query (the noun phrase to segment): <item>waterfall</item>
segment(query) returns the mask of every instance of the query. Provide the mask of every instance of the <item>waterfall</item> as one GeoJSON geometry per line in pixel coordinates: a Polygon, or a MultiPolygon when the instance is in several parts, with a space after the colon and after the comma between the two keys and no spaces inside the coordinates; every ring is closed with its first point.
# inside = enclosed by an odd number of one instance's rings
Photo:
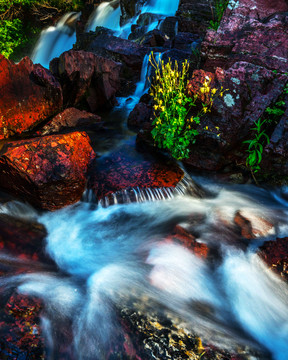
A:
{"type": "Polygon", "coordinates": [[[143,61],[141,72],[141,77],[139,82],[137,83],[136,88],[134,95],[136,97],[139,99],[144,93],[147,88],[146,84],[147,78],[148,69],[149,61],[150,54],[146,54],[143,61]]]}
{"type": "Polygon", "coordinates": [[[120,29],[120,20],[121,12],[120,5],[114,5],[120,2],[117,0],[116,1],[108,2],[104,2],[99,5],[94,11],[90,17],[89,21],[88,19],[88,24],[86,28],[86,31],[95,31],[96,26],[102,26],[108,28],[112,30],[119,31],[120,29]]]}
{"type": "Polygon", "coordinates": [[[34,63],[40,63],[43,67],[49,68],[49,64],[52,59],[61,55],[65,51],[71,49],[76,41],[75,24],[80,17],[80,13],[71,12],[64,15],[59,21],[56,26],[52,26],[47,29],[42,31],[40,38],[37,43],[33,51],[31,58],[34,63]]]}
{"type": "Polygon", "coordinates": [[[151,0],[150,4],[149,5],[145,7],[145,12],[155,13],[158,14],[169,16],[174,16],[178,9],[179,3],[180,0],[151,0]]]}

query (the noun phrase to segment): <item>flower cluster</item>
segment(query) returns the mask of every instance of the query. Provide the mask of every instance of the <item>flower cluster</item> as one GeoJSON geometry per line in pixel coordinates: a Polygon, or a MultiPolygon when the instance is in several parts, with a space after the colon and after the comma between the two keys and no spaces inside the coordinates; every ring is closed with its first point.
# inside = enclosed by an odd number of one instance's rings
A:
{"type": "Polygon", "coordinates": [[[187,77],[189,68],[189,64],[187,60],[179,68],[177,60],[173,65],[170,58],[166,65],[162,59],[157,63],[152,53],[150,56],[150,62],[155,70],[155,77],[150,90],[150,94],[154,100],[154,113],[155,117],[153,123],[154,127],[151,133],[156,145],[160,148],[169,150],[172,156],[178,160],[189,157],[189,146],[195,143],[197,135],[199,134],[198,127],[201,119],[206,113],[210,112],[214,101],[217,96],[223,96],[223,87],[220,91],[215,88],[211,88],[211,79],[207,76],[200,88],[199,93],[191,96],[187,92],[187,77]],[[196,105],[197,97],[202,94],[206,94],[208,99],[202,105],[199,111],[196,105]],[[192,111],[192,107],[196,107],[197,109],[193,115],[188,116],[192,111]]]}

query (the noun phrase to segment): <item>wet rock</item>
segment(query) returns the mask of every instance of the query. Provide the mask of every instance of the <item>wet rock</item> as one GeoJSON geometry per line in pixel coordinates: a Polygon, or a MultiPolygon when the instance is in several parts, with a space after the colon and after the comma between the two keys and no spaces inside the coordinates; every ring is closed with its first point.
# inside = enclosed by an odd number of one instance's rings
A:
{"type": "Polygon", "coordinates": [[[154,22],[159,22],[162,18],[163,20],[163,15],[156,14],[147,12],[146,13],[140,14],[140,15],[137,21],[137,25],[141,27],[144,27],[149,25],[154,22]]]}
{"type": "Polygon", "coordinates": [[[151,105],[146,104],[142,102],[139,102],[134,108],[129,115],[127,122],[129,127],[134,130],[146,129],[150,129],[152,124],[153,109],[151,105]]]}
{"type": "MultiPolygon", "coordinates": [[[[8,254],[17,258],[21,261],[23,260],[23,264],[19,263],[19,269],[25,268],[25,261],[29,259],[29,265],[31,265],[31,261],[38,261],[38,260],[47,262],[47,255],[45,255],[43,250],[45,245],[44,240],[47,234],[44,226],[32,220],[26,220],[18,218],[5,214],[0,214],[0,245],[1,253],[8,254]]],[[[8,271],[17,267],[17,261],[15,263],[7,258],[5,262],[2,258],[0,262],[1,271],[8,271]]]]}
{"type": "Polygon", "coordinates": [[[207,245],[203,243],[198,242],[194,236],[188,231],[178,224],[177,226],[175,226],[174,230],[171,235],[168,236],[164,241],[180,243],[188,249],[193,251],[192,252],[197,256],[203,258],[207,258],[207,257],[209,253],[209,249],[207,245]]]}
{"type": "Polygon", "coordinates": [[[156,29],[155,29],[151,31],[150,31],[143,36],[139,41],[140,44],[144,46],[153,48],[158,47],[163,47],[167,39],[164,34],[160,30],[156,29]]]}
{"type": "Polygon", "coordinates": [[[88,166],[90,162],[95,156],[90,144],[90,140],[85,132],[76,132],[62,135],[52,135],[44,137],[12,142],[7,145],[0,158],[0,185],[11,193],[26,200],[35,206],[44,209],[51,210],[55,210],[73,203],[79,201],[86,186],[86,175],[88,166]]]}
{"type": "Polygon", "coordinates": [[[117,62],[121,62],[123,65],[120,76],[122,78],[128,80],[133,79],[138,82],[141,71],[143,60],[145,56],[149,51],[149,49],[134,42],[124,39],[119,38],[115,36],[107,34],[100,34],[96,36],[92,34],[90,35],[90,42],[88,38],[89,36],[85,36],[85,41],[79,41],[77,45],[77,49],[82,50],[88,51],[96,54],[102,56],[112,59],[117,62]]]}
{"type": "Polygon", "coordinates": [[[125,25],[127,22],[138,14],[143,6],[145,4],[146,0],[120,0],[121,14],[120,22],[121,26],[125,25]]]}
{"type": "Polygon", "coordinates": [[[44,128],[40,131],[41,135],[48,135],[65,131],[71,131],[71,128],[92,128],[96,129],[101,127],[102,125],[101,121],[101,117],[95,114],[90,113],[86,111],[82,111],[75,108],[67,108],[62,112],[57,115],[43,127],[44,128]]]}
{"type": "Polygon", "coordinates": [[[183,170],[174,162],[160,157],[157,159],[147,154],[140,154],[134,150],[134,144],[127,144],[105,157],[98,160],[96,165],[91,174],[88,186],[93,192],[96,198],[99,200],[121,191],[132,189],[175,188],[180,181],[184,176],[183,170]]]}
{"type": "Polygon", "coordinates": [[[71,50],[64,53],[57,59],[51,63],[51,68],[54,74],[59,78],[63,88],[63,96],[65,106],[75,106],[85,102],[93,113],[100,108],[109,108],[116,104],[115,94],[120,89],[120,76],[121,64],[98,55],[83,51],[77,51],[71,50]]]}
{"type": "Polygon", "coordinates": [[[274,225],[265,218],[258,214],[252,210],[240,210],[235,214],[234,221],[236,225],[238,225],[241,230],[241,234],[244,238],[249,239],[260,237],[266,237],[270,235],[275,235],[275,230],[274,225]]]}
{"type": "Polygon", "coordinates": [[[174,37],[173,44],[173,48],[184,51],[188,52],[195,51],[193,52],[197,52],[201,49],[199,49],[200,45],[200,41],[201,41],[198,34],[193,34],[184,32],[180,32],[174,37]]]}
{"type": "Polygon", "coordinates": [[[44,340],[41,333],[40,322],[40,318],[39,318],[42,307],[41,302],[35,298],[30,298],[24,295],[14,293],[8,300],[6,305],[0,312],[0,333],[1,337],[0,344],[0,355],[1,359],[13,360],[14,359],[24,359],[39,360],[45,358],[44,349],[44,340]]]}
{"type": "Polygon", "coordinates": [[[287,71],[288,63],[287,57],[288,45],[287,15],[288,5],[285,0],[274,1],[256,0],[239,0],[233,10],[228,8],[222,20],[217,32],[213,30],[209,30],[202,44],[201,51],[205,60],[204,69],[211,71],[219,67],[226,69],[232,66],[235,62],[244,61],[252,63],[271,69],[275,69],[283,72],[287,71]]]}
{"type": "Polygon", "coordinates": [[[18,65],[0,55],[0,114],[1,118],[0,135],[0,140],[29,131],[39,123],[58,112],[62,106],[62,91],[59,83],[48,70],[39,65],[33,65],[32,61],[27,57],[22,60],[18,65]]]}
{"type": "Polygon", "coordinates": [[[266,262],[266,264],[282,277],[288,283],[288,237],[285,238],[278,238],[273,241],[266,241],[260,248],[258,253],[261,258],[266,262]]]}
{"type": "Polygon", "coordinates": [[[213,20],[213,12],[214,10],[210,0],[180,0],[179,6],[178,10],[176,14],[179,18],[179,32],[189,32],[194,34],[198,34],[204,36],[208,27],[210,26],[210,21],[213,20]]]}

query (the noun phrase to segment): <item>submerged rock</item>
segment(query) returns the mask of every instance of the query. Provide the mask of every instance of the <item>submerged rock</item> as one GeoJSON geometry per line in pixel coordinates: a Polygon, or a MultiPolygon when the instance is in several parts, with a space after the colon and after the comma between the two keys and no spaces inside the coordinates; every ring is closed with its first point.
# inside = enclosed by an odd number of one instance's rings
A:
{"type": "Polygon", "coordinates": [[[79,201],[86,186],[86,175],[88,167],[95,154],[91,147],[89,138],[85,132],[76,132],[62,135],[54,135],[26,140],[17,141],[9,143],[0,158],[0,182],[1,186],[13,194],[22,198],[39,208],[50,210],[55,210],[73,203],[79,201]]]}
{"type": "Polygon", "coordinates": [[[30,130],[44,120],[58,112],[62,107],[62,90],[60,84],[54,77],[49,70],[45,69],[39,64],[33,65],[32,61],[27,57],[22,60],[18,65],[0,55],[0,115],[1,119],[0,132],[0,140],[10,137],[14,135],[19,135],[30,130]]]}

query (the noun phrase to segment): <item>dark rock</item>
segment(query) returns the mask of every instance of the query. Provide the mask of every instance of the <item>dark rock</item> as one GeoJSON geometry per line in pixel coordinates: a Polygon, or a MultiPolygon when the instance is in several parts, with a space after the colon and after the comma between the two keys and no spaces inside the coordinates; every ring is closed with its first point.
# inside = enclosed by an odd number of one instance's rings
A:
{"type": "Polygon", "coordinates": [[[63,88],[64,106],[75,106],[84,101],[88,104],[89,108],[93,112],[100,108],[108,108],[113,106],[116,102],[115,94],[120,89],[120,76],[121,64],[114,61],[95,54],[83,51],[76,51],[73,50],[62,53],[58,60],[52,63],[51,68],[55,74],[59,78],[63,88]]]}
{"type": "Polygon", "coordinates": [[[145,56],[149,51],[149,49],[145,47],[128,40],[119,38],[115,36],[111,35],[100,34],[95,37],[92,33],[90,42],[85,39],[85,43],[79,41],[77,45],[77,49],[79,49],[92,52],[92,53],[112,59],[117,62],[121,62],[123,65],[120,76],[124,79],[129,80],[133,80],[138,81],[140,76],[143,60],[145,56]]]}
{"type": "Polygon", "coordinates": [[[134,130],[147,129],[151,128],[153,112],[153,109],[151,105],[148,105],[142,102],[139,102],[134,108],[129,115],[127,122],[129,127],[134,130]]]}
{"type": "Polygon", "coordinates": [[[178,31],[178,18],[173,16],[174,17],[170,16],[171,17],[166,17],[162,22],[161,20],[160,28],[161,32],[167,36],[172,39],[177,35],[178,31]]]}
{"type": "Polygon", "coordinates": [[[90,162],[95,156],[90,144],[90,141],[86,133],[76,132],[62,135],[55,135],[27,140],[16,141],[6,144],[6,148],[0,159],[0,183],[2,187],[13,194],[22,198],[39,208],[51,210],[55,210],[73,203],[79,201],[86,186],[86,175],[88,166],[90,162]]]}
{"type": "Polygon", "coordinates": [[[0,114],[1,118],[0,135],[0,139],[8,138],[14,135],[18,135],[30,130],[44,120],[58,112],[62,107],[62,92],[60,84],[53,76],[49,70],[45,69],[40,65],[33,65],[32,61],[28,58],[24,58],[18,65],[0,55],[0,114]]]}
{"type": "Polygon", "coordinates": [[[157,21],[159,22],[162,18],[163,20],[163,15],[156,14],[147,12],[147,13],[140,14],[139,18],[137,20],[137,25],[143,27],[148,26],[152,23],[157,21]]]}
{"type": "Polygon", "coordinates": [[[163,47],[167,39],[163,33],[159,30],[157,29],[153,29],[155,30],[150,31],[143,36],[139,41],[140,44],[144,46],[152,48],[159,47],[163,47]]]}
{"type": "Polygon", "coordinates": [[[199,51],[200,53],[200,40],[199,35],[186,32],[179,32],[175,37],[173,41],[173,48],[184,51],[189,52],[193,51],[195,52],[199,51]]]}
{"type": "Polygon", "coordinates": [[[266,264],[282,277],[283,277],[286,282],[288,282],[288,237],[284,238],[278,238],[273,241],[266,241],[260,248],[258,253],[261,258],[266,262],[266,264]]]}
{"type": "Polygon", "coordinates": [[[179,32],[189,32],[194,34],[198,34],[204,36],[208,27],[210,26],[210,21],[213,20],[213,7],[210,0],[180,0],[179,8],[176,14],[179,18],[179,32]]]}
{"type": "Polygon", "coordinates": [[[101,117],[95,114],[89,113],[88,112],[79,110],[75,108],[67,108],[62,112],[57,115],[43,127],[44,128],[40,131],[41,135],[48,135],[65,131],[71,131],[71,128],[99,128],[102,126],[101,117]]]}
{"type": "Polygon", "coordinates": [[[121,15],[120,22],[121,26],[125,25],[128,21],[137,15],[141,10],[146,1],[147,0],[120,0],[121,11],[121,15]]]}
{"type": "Polygon", "coordinates": [[[237,62],[244,61],[252,63],[271,69],[275,69],[283,72],[287,71],[288,65],[287,55],[288,49],[288,31],[287,26],[288,12],[288,3],[284,0],[274,1],[260,0],[256,0],[251,3],[251,0],[241,0],[237,6],[232,10],[227,9],[219,27],[217,32],[209,30],[202,44],[201,51],[205,61],[203,68],[207,70],[212,71],[219,67],[227,69],[237,62]]]}

